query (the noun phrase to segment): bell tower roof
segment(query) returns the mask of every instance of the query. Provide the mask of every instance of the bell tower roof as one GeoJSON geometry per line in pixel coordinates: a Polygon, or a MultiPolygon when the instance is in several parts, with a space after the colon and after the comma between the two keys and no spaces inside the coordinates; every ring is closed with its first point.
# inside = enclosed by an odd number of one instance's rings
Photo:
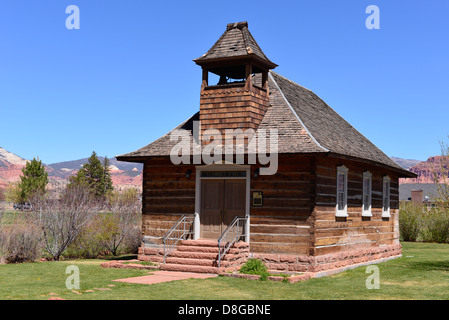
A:
{"type": "Polygon", "coordinates": [[[259,65],[264,69],[273,69],[278,66],[268,59],[259,46],[251,34],[248,29],[248,24],[245,20],[245,22],[228,23],[226,30],[213,46],[202,56],[194,60],[194,62],[201,66],[207,66],[224,63],[223,62],[251,61],[259,65]]]}

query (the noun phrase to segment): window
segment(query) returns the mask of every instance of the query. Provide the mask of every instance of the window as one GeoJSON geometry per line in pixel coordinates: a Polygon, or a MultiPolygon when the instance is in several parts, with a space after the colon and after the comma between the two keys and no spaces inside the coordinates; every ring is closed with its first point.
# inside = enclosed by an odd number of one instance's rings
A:
{"type": "Polygon", "coordinates": [[[201,171],[201,177],[204,178],[214,178],[231,177],[235,177],[237,178],[242,177],[246,177],[246,171],[201,171]]]}
{"type": "Polygon", "coordinates": [[[337,191],[336,216],[339,217],[347,217],[347,182],[348,170],[345,166],[341,166],[337,168],[337,191]]]}
{"type": "Polygon", "coordinates": [[[383,202],[382,213],[382,217],[390,217],[390,179],[388,176],[384,176],[383,179],[383,202]]]}
{"type": "Polygon", "coordinates": [[[371,209],[371,200],[372,180],[372,174],[367,171],[363,173],[363,197],[362,212],[362,216],[372,216],[371,209]]]}

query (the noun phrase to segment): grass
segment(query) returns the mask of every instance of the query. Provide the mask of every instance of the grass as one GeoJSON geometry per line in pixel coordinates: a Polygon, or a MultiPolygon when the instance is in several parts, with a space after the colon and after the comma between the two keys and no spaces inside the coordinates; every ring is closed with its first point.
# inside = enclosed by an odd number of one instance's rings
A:
{"type": "Polygon", "coordinates": [[[130,284],[111,281],[115,279],[151,274],[145,270],[111,269],[100,268],[100,263],[105,260],[82,260],[20,264],[14,265],[0,265],[0,299],[49,299],[51,293],[66,299],[100,300],[119,299],[138,299],[181,300],[186,299],[217,300],[234,299],[239,300],[278,299],[282,300],[313,299],[419,299],[445,300],[449,298],[449,244],[421,243],[405,243],[403,245],[403,257],[379,264],[380,278],[380,289],[367,289],[365,283],[367,278],[366,267],[361,267],[328,277],[318,278],[295,284],[267,281],[258,281],[225,277],[183,280],[150,285],[130,284]],[[80,289],[75,292],[66,288],[65,282],[68,276],[65,272],[68,265],[77,265],[80,271],[80,289]]]}
{"type": "Polygon", "coordinates": [[[12,210],[8,210],[6,211],[0,211],[0,225],[9,225],[14,224],[17,220],[22,218],[25,217],[31,213],[27,211],[12,210]]]}

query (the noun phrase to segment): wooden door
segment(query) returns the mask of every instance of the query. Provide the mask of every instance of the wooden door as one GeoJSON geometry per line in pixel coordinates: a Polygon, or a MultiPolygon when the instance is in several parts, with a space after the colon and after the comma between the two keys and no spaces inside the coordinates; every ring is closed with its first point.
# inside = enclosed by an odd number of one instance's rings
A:
{"type": "Polygon", "coordinates": [[[245,216],[246,204],[246,180],[240,179],[206,179],[201,181],[201,211],[200,215],[201,227],[201,238],[218,239],[236,216],[245,216]]]}
{"type": "Polygon", "coordinates": [[[228,227],[236,216],[243,217],[245,216],[246,206],[246,180],[225,180],[225,193],[223,203],[223,210],[222,229],[222,233],[228,227]]]}
{"type": "Polygon", "coordinates": [[[200,215],[201,227],[201,238],[206,238],[217,239],[221,234],[221,220],[223,204],[224,183],[224,179],[216,179],[212,180],[201,180],[201,211],[200,215]]]}

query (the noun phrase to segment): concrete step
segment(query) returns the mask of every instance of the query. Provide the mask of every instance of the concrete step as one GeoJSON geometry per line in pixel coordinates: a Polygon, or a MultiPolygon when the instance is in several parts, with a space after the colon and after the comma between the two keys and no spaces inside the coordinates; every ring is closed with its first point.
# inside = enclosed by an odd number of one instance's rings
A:
{"type": "MultiPolygon", "coordinates": [[[[169,255],[169,257],[171,257],[189,259],[196,259],[213,260],[217,260],[218,258],[218,253],[201,252],[183,251],[178,250],[173,250],[169,255]]],[[[237,254],[227,254],[221,259],[223,260],[232,261],[240,258],[245,257],[249,254],[245,253],[239,253],[237,254]]]]}
{"type": "Polygon", "coordinates": [[[218,255],[219,251],[218,242],[215,240],[199,239],[201,240],[184,240],[179,242],[176,248],[174,248],[166,258],[164,265],[163,250],[161,247],[155,248],[148,248],[146,247],[139,251],[139,259],[153,262],[160,263],[160,269],[170,271],[194,272],[199,273],[224,273],[237,270],[246,262],[249,254],[249,247],[248,243],[242,242],[235,243],[228,251],[221,261],[221,268],[217,268],[218,262],[218,255]]]}
{"type": "Polygon", "coordinates": [[[167,263],[160,266],[160,270],[172,271],[187,272],[202,273],[217,274],[220,272],[219,268],[215,267],[207,266],[187,265],[183,264],[167,264],[167,263]]]}
{"type": "Polygon", "coordinates": [[[223,274],[225,273],[237,271],[240,267],[241,266],[222,267],[218,268],[218,267],[196,266],[190,265],[170,264],[160,265],[160,270],[172,271],[185,272],[201,273],[214,274],[223,274]]]}
{"type": "MultiPolygon", "coordinates": [[[[184,264],[188,265],[211,266],[217,266],[218,262],[218,259],[206,259],[188,258],[184,258],[168,256],[165,261],[169,264],[184,264]]],[[[225,267],[230,266],[236,266],[244,264],[248,258],[245,256],[240,256],[239,258],[228,260],[225,259],[221,261],[221,266],[225,267]]],[[[163,264],[164,260],[163,256],[158,256],[138,255],[138,259],[141,261],[151,261],[151,262],[163,264]]]]}
{"type": "MultiPolygon", "coordinates": [[[[198,240],[183,240],[179,242],[178,246],[188,246],[207,247],[217,247],[218,249],[218,242],[215,240],[200,239],[198,240]]],[[[238,248],[240,249],[249,248],[249,244],[245,242],[241,241],[240,241],[233,244],[232,248],[238,248]]]]}
{"type": "Polygon", "coordinates": [[[183,240],[179,242],[179,245],[193,246],[208,247],[218,247],[218,242],[215,240],[199,239],[197,240],[183,240]]]}
{"type": "MultiPolygon", "coordinates": [[[[214,267],[218,266],[218,261],[216,260],[202,259],[191,259],[181,258],[167,257],[166,260],[166,264],[183,264],[188,265],[207,266],[214,267]]],[[[235,266],[243,264],[246,260],[245,258],[239,258],[241,259],[231,260],[233,261],[225,260],[220,263],[222,267],[235,266]]]]}
{"type": "MultiPolygon", "coordinates": [[[[197,252],[210,253],[214,253],[218,254],[219,250],[218,246],[216,247],[208,247],[192,246],[182,245],[177,247],[178,252],[179,251],[188,252],[197,252]]],[[[243,249],[237,248],[230,248],[227,253],[228,254],[232,254],[249,253],[249,248],[241,248],[243,249]]]]}

